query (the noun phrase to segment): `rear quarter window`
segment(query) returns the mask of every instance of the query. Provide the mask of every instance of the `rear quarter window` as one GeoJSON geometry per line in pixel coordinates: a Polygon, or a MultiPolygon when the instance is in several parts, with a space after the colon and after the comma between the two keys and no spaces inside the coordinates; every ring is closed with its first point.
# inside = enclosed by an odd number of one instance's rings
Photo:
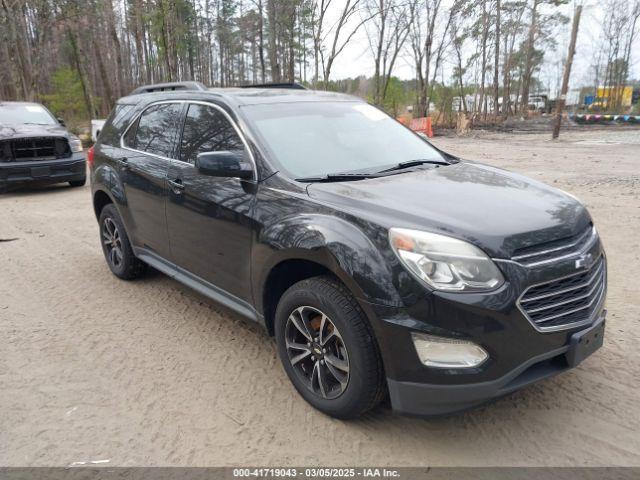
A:
{"type": "Polygon", "coordinates": [[[128,125],[134,111],[136,105],[126,104],[117,104],[111,113],[101,131],[99,139],[100,143],[112,146],[118,146],[120,143],[120,137],[128,125]]]}

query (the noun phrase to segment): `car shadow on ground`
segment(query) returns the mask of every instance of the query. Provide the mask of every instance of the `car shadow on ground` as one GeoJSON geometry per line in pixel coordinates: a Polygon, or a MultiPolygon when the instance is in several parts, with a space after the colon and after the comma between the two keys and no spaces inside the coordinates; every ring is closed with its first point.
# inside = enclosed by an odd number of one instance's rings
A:
{"type": "MultiPolygon", "coordinates": [[[[374,425],[387,424],[399,425],[421,423],[426,429],[457,429],[473,423],[486,424],[503,419],[508,422],[514,411],[524,405],[534,404],[542,396],[554,396],[558,404],[570,404],[572,400],[570,390],[560,389],[549,380],[540,384],[532,385],[511,393],[492,399],[463,411],[433,416],[419,416],[399,415],[392,410],[388,394],[379,405],[359,418],[344,423],[355,429],[363,428],[367,430],[374,425]]],[[[274,339],[258,324],[236,313],[232,310],[204,296],[150,266],[145,276],[135,281],[148,285],[166,282],[166,288],[173,288],[196,305],[210,309],[212,314],[211,322],[227,322],[235,328],[240,328],[245,332],[239,336],[248,334],[257,338],[257,344],[253,347],[265,349],[265,355],[277,356],[274,339]]],[[[259,371],[261,367],[260,355],[254,355],[255,371],[259,371]]],[[[293,386],[289,385],[291,392],[301,403],[306,403],[298,395],[293,386]]],[[[285,374],[283,370],[272,373],[276,375],[285,374]]],[[[575,375],[575,372],[565,372],[566,375],[575,375]]],[[[305,404],[305,408],[314,409],[310,406],[305,404]]],[[[279,366],[280,360],[276,358],[276,362],[279,366]]]]}
{"type": "Polygon", "coordinates": [[[79,187],[71,187],[68,183],[50,184],[31,184],[25,185],[7,186],[7,190],[0,192],[0,199],[16,197],[22,197],[34,195],[59,193],[66,192],[72,192],[81,188],[79,187]]]}

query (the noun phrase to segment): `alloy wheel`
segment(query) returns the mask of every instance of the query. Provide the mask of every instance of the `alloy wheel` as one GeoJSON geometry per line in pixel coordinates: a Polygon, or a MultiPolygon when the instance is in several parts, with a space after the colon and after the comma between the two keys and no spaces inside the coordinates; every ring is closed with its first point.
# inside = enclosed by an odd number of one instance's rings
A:
{"type": "Polygon", "coordinates": [[[288,318],[285,330],[285,340],[287,352],[291,366],[299,377],[313,393],[325,399],[335,399],[343,393],[348,385],[350,368],[347,350],[341,335],[337,328],[328,316],[316,308],[308,306],[301,306],[292,311],[288,318]]]}
{"type": "Polygon", "coordinates": [[[113,267],[119,268],[123,261],[123,254],[120,233],[115,223],[111,218],[108,217],[103,220],[102,237],[106,252],[106,257],[113,267]]]}

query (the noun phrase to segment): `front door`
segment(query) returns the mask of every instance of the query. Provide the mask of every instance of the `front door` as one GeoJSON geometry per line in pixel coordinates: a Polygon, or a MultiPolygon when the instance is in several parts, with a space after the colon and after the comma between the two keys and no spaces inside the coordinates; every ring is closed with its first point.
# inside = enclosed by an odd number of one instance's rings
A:
{"type": "Polygon", "coordinates": [[[166,177],[174,152],[180,117],[183,105],[179,103],[163,103],[150,106],[142,114],[136,123],[125,133],[124,148],[119,150],[125,154],[116,160],[126,199],[126,206],[123,210],[123,219],[134,246],[152,251],[164,258],[169,258],[170,253],[165,212],[167,194],[166,177]]]}
{"type": "Polygon", "coordinates": [[[169,186],[167,206],[167,219],[172,258],[177,265],[192,274],[239,299],[247,301],[251,300],[250,277],[250,251],[252,240],[252,225],[250,214],[254,200],[254,182],[237,179],[207,176],[199,173],[195,167],[195,161],[198,154],[203,152],[244,150],[245,146],[238,132],[218,106],[193,103],[188,105],[179,147],[179,161],[172,161],[167,178],[169,186]]]}

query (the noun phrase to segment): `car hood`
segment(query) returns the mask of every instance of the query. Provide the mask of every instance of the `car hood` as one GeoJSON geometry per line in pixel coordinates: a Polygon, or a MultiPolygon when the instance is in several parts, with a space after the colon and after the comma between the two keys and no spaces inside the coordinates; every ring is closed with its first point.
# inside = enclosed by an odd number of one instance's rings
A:
{"type": "Polygon", "coordinates": [[[571,236],[581,232],[590,222],[589,213],[575,197],[527,177],[485,165],[467,162],[462,162],[448,166],[418,170],[379,178],[337,183],[314,183],[309,185],[308,194],[314,199],[387,228],[400,227],[427,230],[464,239],[479,246],[494,258],[509,258],[515,250],[571,236]]]}
{"type": "Polygon", "coordinates": [[[3,140],[16,138],[39,137],[45,137],[49,136],[60,137],[64,137],[68,138],[69,134],[65,128],[60,125],[49,125],[27,124],[0,124],[0,140],[3,140]]]}

